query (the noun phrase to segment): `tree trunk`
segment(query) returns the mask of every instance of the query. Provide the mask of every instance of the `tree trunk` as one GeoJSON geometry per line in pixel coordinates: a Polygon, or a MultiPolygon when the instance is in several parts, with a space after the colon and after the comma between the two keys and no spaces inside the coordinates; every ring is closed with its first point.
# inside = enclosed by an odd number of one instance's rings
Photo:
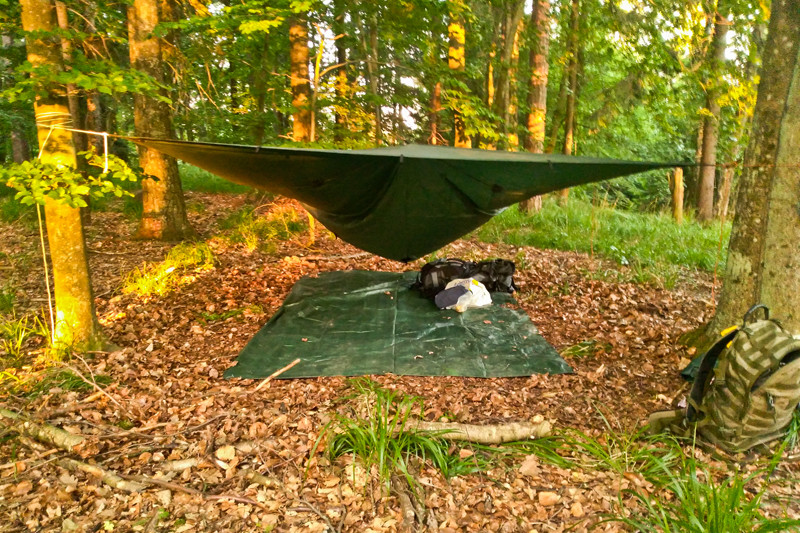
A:
{"type": "MultiPolygon", "coordinates": [[[[69,347],[80,350],[102,349],[104,342],[95,314],[94,303],[79,209],[47,199],[45,209],[49,247],[53,271],[57,321],[53,335],[56,348],[69,347]]],[[[75,150],[71,133],[62,129],[38,127],[41,162],[76,168],[75,150]]],[[[27,32],[53,31],[57,25],[55,7],[51,0],[21,0],[23,29],[27,32]]],[[[50,39],[28,37],[26,45],[29,60],[34,67],[46,67],[58,71],[63,69],[62,57],[58,42],[50,39]]],[[[60,124],[70,116],[65,94],[54,89],[46,96],[37,97],[34,107],[37,124],[60,124]]]]}
{"type": "Polygon", "coordinates": [[[678,168],[669,176],[669,182],[671,193],[671,204],[673,216],[674,219],[678,225],[682,225],[683,219],[683,207],[684,193],[683,168],[678,168]]]}
{"type": "Polygon", "coordinates": [[[510,149],[515,150],[519,148],[518,115],[517,73],[519,61],[519,39],[524,27],[524,23],[520,16],[515,28],[513,40],[511,60],[509,67],[509,76],[508,91],[509,99],[504,122],[506,126],[508,143],[510,149]]]}
{"type": "Polygon", "coordinates": [[[253,137],[256,145],[259,146],[263,143],[266,129],[265,112],[266,107],[268,60],[269,44],[269,36],[266,32],[263,36],[264,40],[259,59],[260,63],[260,68],[256,69],[252,86],[252,91],[255,101],[256,114],[257,118],[253,126],[253,137]]]}
{"type": "MultiPolygon", "coordinates": [[[[576,114],[578,73],[579,67],[579,38],[578,34],[580,30],[580,0],[572,0],[570,16],[570,33],[568,37],[568,45],[569,61],[566,73],[568,84],[566,95],[565,118],[564,117],[565,135],[562,153],[566,155],[572,155],[574,146],[575,114],[576,114]]],[[[568,199],[569,189],[563,189],[558,192],[561,202],[565,203],[568,199]]]]}
{"type": "MultiPolygon", "coordinates": [[[[450,22],[448,28],[449,43],[448,58],[448,66],[454,73],[456,78],[462,76],[466,68],[465,49],[465,29],[462,14],[463,7],[460,0],[448,0],[450,11],[450,22]]],[[[466,133],[466,126],[463,118],[458,111],[454,111],[454,146],[458,147],[471,148],[472,144],[471,139],[466,133]]]]}
{"type": "Polygon", "coordinates": [[[565,71],[560,82],[558,95],[556,101],[556,106],[553,112],[552,120],[549,133],[547,137],[547,144],[545,148],[545,153],[553,153],[556,147],[560,129],[564,119],[566,103],[568,78],[565,71]]]}
{"type": "MultiPolygon", "coordinates": [[[[70,127],[77,129],[84,129],[81,114],[78,91],[74,83],[66,84],[67,92],[68,106],[71,118],[70,127]]],[[[62,1],[55,1],[57,22],[59,29],[65,33],[69,31],[69,25],[67,9],[66,5],[62,1]]],[[[76,151],[79,152],[85,151],[88,147],[88,142],[86,134],[79,132],[73,132],[73,138],[76,151]]],[[[64,62],[70,61],[72,54],[72,43],[66,38],[62,36],[61,41],[62,58],[64,62]]]]}
{"type": "Polygon", "coordinates": [[[374,113],[375,117],[375,143],[378,147],[382,142],[383,120],[381,104],[379,100],[379,85],[378,60],[378,42],[377,15],[373,13],[370,17],[369,24],[369,40],[368,63],[370,90],[376,101],[374,113]]]}
{"type": "Polygon", "coordinates": [[[697,221],[704,222],[710,220],[713,216],[714,188],[715,183],[718,135],[718,129],[720,117],[720,109],[719,98],[721,94],[719,85],[721,81],[721,66],[724,60],[726,37],[730,23],[723,15],[717,13],[715,18],[714,31],[711,48],[711,75],[707,81],[706,98],[706,113],[703,120],[703,140],[702,147],[700,180],[698,192],[698,200],[697,221]]]}
{"type": "MultiPolygon", "coordinates": [[[[135,239],[181,240],[196,235],[187,220],[182,188],[175,159],[148,148],[139,147],[140,164],[146,177],[142,180],[143,196],[143,213],[135,239]]],[[[133,5],[128,7],[128,21],[130,56],[132,67],[149,75],[162,84],[165,80],[161,41],[152,34],[159,21],[159,5],[157,0],[134,0],[133,5]]],[[[152,97],[137,93],[134,97],[134,125],[137,136],[170,139],[174,138],[170,105],[152,97]]]]}
{"type": "Polygon", "coordinates": [[[500,61],[500,66],[496,80],[493,101],[495,114],[500,117],[501,121],[499,128],[503,134],[507,136],[511,130],[510,117],[510,112],[513,106],[512,99],[512,88],[515,76],[515,54],[518,61],[518,38],[520,23],[524,14],[524,2],[518,0],[512,3],[507,4],[502,23],[502,47],[500,61]]]}
{"type": "Polygon", "coordinates": [[[346,29],[344,24],[345,8],[343,0],[334,0],[334,12],[333,31],[336,37],[336,52],[338,67],[336,73],[336,86],[335,88],[337,100],[335,115],[334,141],[339,142],[343,141],[347,127],[347,117],[340,111],[347,97],[347,91],[349,84],[347,62],[348,58],[345,33],[346,29]]]}
{"type": "Polygon", "coordinates": [[[441,101],[441,93],[442,85],[440,81],[435,83],[431,98],[431,108],[429,121],[430,125],[430,129],[429,144],[434,145],[442,144],[439,131],[440,118],[439,116],[442,110],[441,101]]]}
{"type": "Polygon", "coordinates": [[[773,2],[766,49],[771,52],[764,56],[751,134],[739,187],[736,213],[732,231],[723,289],[715,318],[706,330],[706,337],[714,338],[717,332],[733,324],[740,323],[744,312],[755,303],[765,303],[787,328],[795,332],[800,332],[800,309],[797,304],[797,295],[800,290],[800,254],[797,249],[800,238],[800,224],[797,206],[800,201],[800,174],[797,170],[797,162],[800,158],[800,0],[777,0],[773,2]]]}
{"type": "MultiPolygon", "coordinates": [[[[527,134],[525,138],[525,147],[529,152],[542,153],[544,148],[547,93],[547,87],[549,72],[548,54],[549,48],[549,33],[550,7],[549,0],[535,0],[531,17],[531,24],[534,34],[529,55],[529,63],[531,67],[531,75],[528,85],[528,99],[527,134]]],[[[522,210],[527,212],[540,210],[542,206],[542,196],[536,196],[520,203],[522,210]]]]}
{"type": "Polygon", "coordinates": [[[309,55],[307,22],[305,17],[299,14],[291,18],[289,31],[290,41],[290,65],[293,114],[293,139],[297,142],[309,142],[311,133],[311,119],[310,100],[311,90],[309,78],[309,55]]]}

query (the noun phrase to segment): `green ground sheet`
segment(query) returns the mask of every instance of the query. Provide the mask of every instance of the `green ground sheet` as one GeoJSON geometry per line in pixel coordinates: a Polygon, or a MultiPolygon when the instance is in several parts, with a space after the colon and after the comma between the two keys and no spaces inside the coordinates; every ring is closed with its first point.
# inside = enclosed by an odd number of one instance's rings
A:
{"type": "Polygon", "coordinates": [[[317,278],[303,278],[297,282],[276,314],[251,340],[239,355],[236,364],[225,373],[225,377],[264,378],[299,357],[301,362],[279,377],[290,378],[343,375],[348,376],[391,373],[401,375],[491,377],[527,376],[538,373],[571,373],[572,369],[541,336],[525,312],[505,306],[514,302],[510,295],[493,293],[494,305],[459,313],[453,310],[440,310],[430,301],[409,288],[416,276],[415,272],[400,273],[359,271],[324,272],[317,278]]]}

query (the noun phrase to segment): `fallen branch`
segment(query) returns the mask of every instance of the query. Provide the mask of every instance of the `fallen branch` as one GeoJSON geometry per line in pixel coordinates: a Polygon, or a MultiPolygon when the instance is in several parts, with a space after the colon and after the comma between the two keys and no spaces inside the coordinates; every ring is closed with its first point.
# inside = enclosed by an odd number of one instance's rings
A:
{"type": "Polygon", "coordinates": [[[21,415],[5,409],[0,408],[0,417],[14,421],[8,426],[12,430],[42,443],[48,444],[69,452],[74,452],[77,447],[84,443],[85,439],[83,436],[73,434],[51,425],[47,424],[42,424],[31,421],[21,415]]]}
{"type": "Polygon", "coordinates": [[[452,441],[467,441],[480,444],[500,444],[508,442],[526,440],[549,436],[552,429],[551,423],[539,415],[530,422],[516,422],[494,425],[482,425],[440,422],[431,422],[425,421],[411,422],[406,426],[406,430],[426,431],[440,433],[441,438],[452,441]]]}
{"type": "Polygon", "coordinates": [[[252,392],[253,393],[257,392],[267,385],[271,380],[287,371],[302,361],[298,358],[293,361],[287,365],[276,371],[262,381],[252,392]]]}
{"type": "Polygon", "coordinates": [[[57,464],[70,471],[81,471],[99,477],[103,482],[112,488],[129,492],[140,492],[145,489],[147,485],[134,481],[129,481],[124,479],[114,472],[98,466],[68,458],[58,460],[57,464]]]}

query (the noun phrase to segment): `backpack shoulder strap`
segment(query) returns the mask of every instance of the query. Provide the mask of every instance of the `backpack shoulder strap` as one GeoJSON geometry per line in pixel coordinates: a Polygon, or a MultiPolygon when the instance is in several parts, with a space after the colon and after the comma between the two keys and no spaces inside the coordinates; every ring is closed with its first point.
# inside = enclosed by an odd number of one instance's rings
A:
{"type": "Polygon", "coordinates": [[[711,380],[714,374],[714,368],[721,354],[738,333],[741,330],[737,327],[718,340],[707,352],[703,357],[688,399],[686,417],[691,422],[695,422],[698,416],[698,411],[702,403],[703,398],[706,393],[711,380]]]}

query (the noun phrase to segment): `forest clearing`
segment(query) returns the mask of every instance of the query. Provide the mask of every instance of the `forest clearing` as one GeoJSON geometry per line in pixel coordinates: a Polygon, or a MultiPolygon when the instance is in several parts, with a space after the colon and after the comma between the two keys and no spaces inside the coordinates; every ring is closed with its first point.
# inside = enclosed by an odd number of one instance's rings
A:
{"type": "Polygon", "coordinates": [[[360,0],[21,0],[0,2],[0,531],[586,532],[591,531],[714,532],[799,531],[800,323],[796,295],[800,289],[800,1],[744,2],[597,0],[411,0],[383,3],[360,0]]]}
{"type": "MultiPolygon", "coordinates": [[[[84,439],[71,453],[54,443],[37,444],[32,437],[4,437],[1,480],[6,530],[223,531],[404,531],[401,498],[395,488],[385,488],[375,468],[368,474],[349,453],[333,460],[323,452],[331,434],[316,442],[336,413],[350,418],[375,416],[352,399],[363,384],[342,378],[274,380],[259,389],[261,380],[224,380],[220,378],[244,345],[279,306],[297,279],[329,270],[367,269],[388,271],[419,268],[423,260],[406,265],[361,252],[318,226],[312,244],[302,208],[293,202],[251,196],[189,192],[190,220],[210,252],[200,263],[177,267],[168,281],[159,268],[172,245],[130,240],[136,221],[115,209],[94,212],[88,242],[99,319],[117,351],[88,353],[57,364],[27,364],[4,375],[4,409],[27,414],[35,424],[51,424],[84,439]],[[282,229],[249,233],[247,205],[282,229]],[[67,466],[69,459],[95,465],[119,477],[112,481],[67,466]],[[132,284],[126,276],[138,269],[149,272],[150,283],[132,284]],[[285,217],[296,223],[285,232],[285,217]]],[[[498,379],[444,377],[374,376],[374,383],[395,393],[419,397],[425,405],[414,417],[486,425],[544,417],[565,440],[529,441],[501,451],[467,443],[446,444],[444,450],[459,462],[449,479],[428,462],[409,461],[427,528],[445,531],[583,531],[604,518],[636,510],[636,494],[658,494],[656,484],[667,474],[657,466],[666,454],[646,455],[654,443],[637,434],[650,412],[666,408],[688,390],[678,373],[695,354],[679,342],[680,335],[702,324],[712,312],[713,275],[699,271],[683,276],[671,290],[630,281],[631,268],[586,254],[486,243],[474,237],[451,244],[441,253],[466,258],[513,257],[519,266],[517,302],[574,369],[575,374],[498,379]]],[[[21,308],[43,306],[43,275],[31,243],[38,239],[31,215],[3,228],[3,267],[17,287],[16,305],[21,308]]],[[[761,506],[771,516],[798,516],[796,466],[789,461],[773,471],[761,506]]],[[[689,445],[684,449],[719,480],[735,474],[745,478],[764,467],[769,455],[741,455],[733,461],[689,445]]],[[[30,323],[26,347],[43,342],[30,323]]],[[[601,531],[622,531],[620,523],[600,525],[601,531]]],[[[747,490],[758,490],[763,476],[755,476],[747,490]]],[[[676,468],[678,457],[667,457],[667,469],[676,468]]]]}

